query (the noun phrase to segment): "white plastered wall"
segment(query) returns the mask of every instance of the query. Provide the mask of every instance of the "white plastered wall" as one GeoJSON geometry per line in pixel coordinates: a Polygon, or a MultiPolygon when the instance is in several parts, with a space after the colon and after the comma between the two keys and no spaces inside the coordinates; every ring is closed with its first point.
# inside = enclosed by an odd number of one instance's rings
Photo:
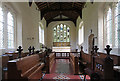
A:
{"type": "MultiPolygon", "coordinates": [[[[87,53],[88,53],[88,37],[90,34],[90,32],[91,28],[93,32],[96,37],[98,37],[98,33],[97,35],[98,31],[98,21],[97,23],[98,19],[98,3],[92,3],[94,4],[88,3],[86,3],[86,7],[84,9],[83,7],[82,14],[82,19],[79,17],[78,16],[77,23],[77,28],[76,32],[77,30],[76,39],[78,35],[78,33],[79,25],[82,20],[84,24],[84,41],[82,45],[83,46],[83,50],[87,53]]],[[[78,49],[78,39],[75,40],[77,40],[76,45],[78,49]]]]}
{"type": "MultiPolygon", "coordinates": [[[[40,49],[39,36],[39,23],[40,21],[43,25],[43,28],[45,28],[45,33],[46,31],[46,22],[44,18],[41,20],[40,13],[40,11],[36,10],[37,7],[35,3],[34,2],[30,8],[28,2],[11,2],[6,4],[10,4],[12,8],[16,11],[17,22],[16,25],[17,27],[16,34],[17,32],[16,37],[16,42],[17,40],[16,45],[16,49],[20,44],[23,48],[24,52],[28,51],[28,47],[31,46],[33,46],[37,49],[35,50],[40,49]]],[[[45,39],[46,41],[46,37],[45,35],[45,39]]]]}
{"type": "MultiPolygon", "coordinates": [[[[83,8],[82,12],[83,16],[82,14],[82,19],[79,17],[78,16],[77,22],[76,37],[76,49],[77,47],[80,51],[80,48],[78,48],[78,31],[80,22],[83,21],[84,25],[84,43],[82,44],[83,48],[83,49],[87,54],[88,52],[88,36],[90,35],[90,31],[92,28],[93,33],[97,38],[96,42],[95,40],[95,45],[97,45],[99,49],[100,52],[104,52],[106,53],[105,49],[104,51],[105,46],[103,42],[104,42],[103,39],[103,33],[104,35],[103,30],[104,26],[102,25],[104,25],[103,21],[104,15],[104,11],[105,7],[106,7],[111,3],[99,2],[94,2],[93,4],[89,3],[86,3],[86,6],[87,7],[83,8]]],[[[113,54],[118,54],[120,53],[120,49],[116,48],[112,48],[114,49],[110,52],[113,54]]]]}

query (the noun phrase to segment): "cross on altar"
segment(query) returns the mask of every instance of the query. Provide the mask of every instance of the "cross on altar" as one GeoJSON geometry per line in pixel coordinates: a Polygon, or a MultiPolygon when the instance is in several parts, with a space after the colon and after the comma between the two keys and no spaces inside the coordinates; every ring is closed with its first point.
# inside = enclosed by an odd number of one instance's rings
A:
{"type": "Polygon", "coordinates": [[[83,46],[81,46],[81,50],[83,50],[83,46]]]}
{"type": "Polygon", "coordinates": [[[23,50],[21,46],[19,46],[17,50],[19,55],[18,59],[19,58],[21,58],[21,53],[23,50]]]}
{"type": "Polygon", "coordinates": [[[110,51],[113,49],[109,47],[111,46],[109,45],[108,44],[104,50],[106,50],[108,57],[110,55],[110,51]]]}

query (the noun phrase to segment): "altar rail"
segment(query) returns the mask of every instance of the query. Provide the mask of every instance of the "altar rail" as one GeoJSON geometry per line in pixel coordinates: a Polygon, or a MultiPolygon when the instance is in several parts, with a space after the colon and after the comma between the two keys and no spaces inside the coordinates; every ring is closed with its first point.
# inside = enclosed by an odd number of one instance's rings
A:
{"type": "Polygon", "coordinates": [[[54,52],[55,54],[55,58],[63,58],[61,59],[66,58],[70,58],[70,53],[74,53],[75,54],[80,55],[80,52],[54,52]]]}

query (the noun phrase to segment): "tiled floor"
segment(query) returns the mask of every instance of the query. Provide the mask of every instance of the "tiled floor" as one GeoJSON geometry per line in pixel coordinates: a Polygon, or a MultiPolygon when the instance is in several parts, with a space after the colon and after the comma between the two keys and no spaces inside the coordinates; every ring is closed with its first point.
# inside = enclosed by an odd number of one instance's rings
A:
{"type": "MultiPolygon", "coordinates": [[[[42,81],[83,81],[84,79],[84,75],[74,75],[73,73],[73,69],[69,61],[69,59],[56,59],[55,63],[52,68],[50,74],[45,74],[45,76],[44,76],[42,81]]],[[[90,79],[88,75],[86,77],[88,80],[86,81],[90,81],[89,80],[90,79]]]]}
{"type": "Polygon", "coordinates": [[[69,59],[56,59],[55,63],[52,68],[50,73],[53,74],[51,73],[62,74],[73,74],[73,71],[69,61],[69,59]]]}

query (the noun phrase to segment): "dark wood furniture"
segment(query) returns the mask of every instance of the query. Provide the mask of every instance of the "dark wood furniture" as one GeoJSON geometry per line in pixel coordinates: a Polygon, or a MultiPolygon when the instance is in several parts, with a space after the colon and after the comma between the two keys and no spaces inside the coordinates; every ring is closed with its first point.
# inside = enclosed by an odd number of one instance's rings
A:
{"type": "MultiPolygon", "coordinates": [[[[9,56],[9,60],[17,59],[18,57],[18,53],[10,52],[4,54],[7,54],[9,56]]],[[[25,53],[21,53],[21,57],[24,57],[28,55],[30,53],[26,52],[25,53]]]]}
{"type": "Polygon", "coordinates": [[[73,53],[70,53],[70,62],[73,68],[73,70],[74,74],[78,74],[79,72],[79,63],[78,65],[79,61],[79,57],[73,53]]]}
{"type": "Polygon", "coordinates": [[[62,58],[63,59],[71,57],[70,56],[70,52],[54,52],[55,54],[55,58],[58,59],[62,58]]]}
{"type": "Polygon", "coordinates": [[[97,72],[103,81],[104,80],[108,80],[106,81],[110,80],[113,80],[114,78],[113,64],[113,60],[109,57],[107,57],[103,59],[102,59],[98,57],[96,57],[95,60],[95,65],[94,63],[95,67],[94,65],[95,69],[94,72],[97,72]]]}
{"type": "Polygon", "coordinates": [[[115,77],[115,80],[118,81],[120,81],[120,66],[115,66],[113,68],[115,76],[114,74],[115,77]]]}
{"type": "Polygon", "coordinates": [[[113,80],[114,78],[113,64],[114,65],[119,65],[118,61],[119,57],[116,55],[110,55],[110,51],[112,50],[108,44],[105,49],[107,52],[107,54],[103,53],[97,53],[98,48],[95,52],[92,53],[94,54],[88,54],[84,53],[82,49],[84,48],[81,49],[80,60],[85,61],[87,61],[88,64],[84,70],[86,74],[90,75],[92,80],[93,81],[99,81],[100,79],[103,80],[108,81],[109,80],[113,80]]]}
{"type": "Polygon", "coordinates": [[[50,53],[49,56],[46,57],[46,72],[49,73],[50,73],[52,67],[55,61],[55,53],[50,53]]]}
{"type": "Polygon", "coordinates": [[[26,57],[13,60],[9,61],[8,64],[8,79],[23,79],[27,80],[30,79],[34,79],[37,75],[38,77],[36,78],[40,79],[42,76],[42,68],[44,67],[44,63],[40,62],[40,59],[38,54],[33,55],[29,56],[26,57]]]}
{"type": "Polygon", "coordinates": [[[7,64],[9,60],[9,56],[7,55],[2,55],[2,63],[1,61],[2,65],[2,79],[7,79],[7,70],[8,72],[7,64]]]}
{"type": "MultiPolygon", "coordinates": [[[[120,65],[120,56],[118,55],[110,54],[110,57],[114,60],[113,64],[114,62],[114,65],[120,65]]],[[[101,58],[105,58],[107,55],[108,54],[104,53],[98,52],[99,57],[101,58]]]]}

